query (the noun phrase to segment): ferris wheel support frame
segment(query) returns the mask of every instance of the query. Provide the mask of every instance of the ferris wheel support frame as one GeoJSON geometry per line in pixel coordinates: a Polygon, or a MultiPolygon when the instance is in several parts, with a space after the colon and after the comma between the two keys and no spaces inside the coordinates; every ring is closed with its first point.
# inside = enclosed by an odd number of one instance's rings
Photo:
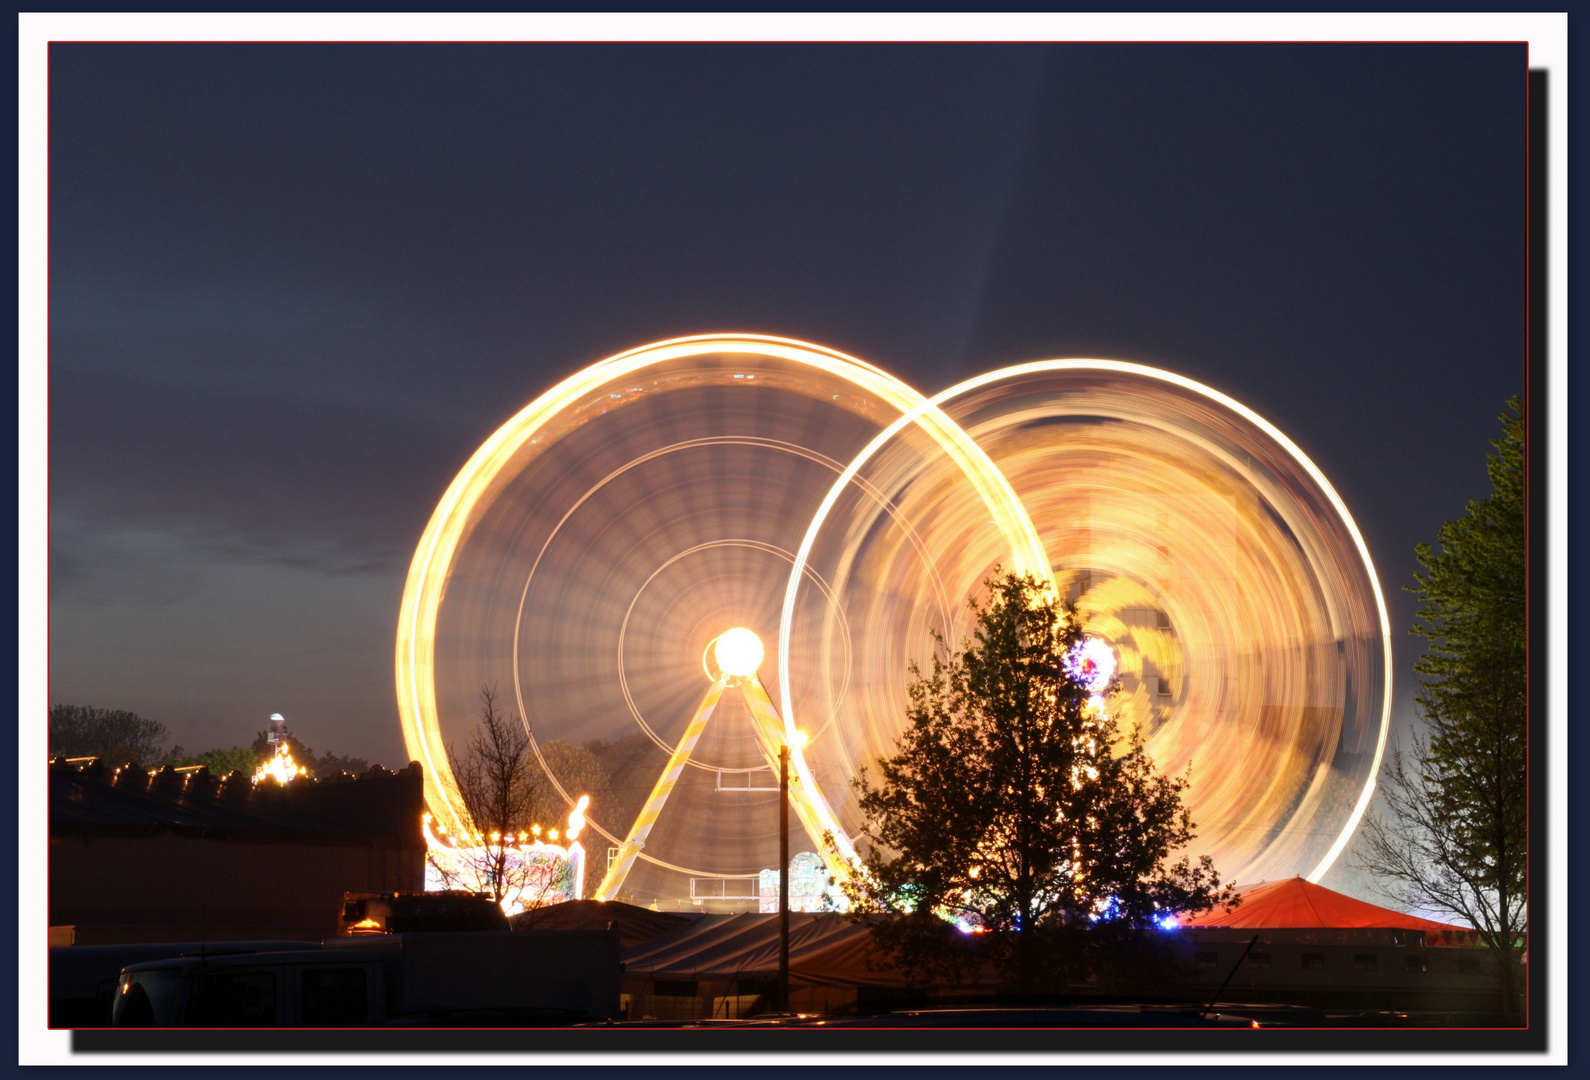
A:
{"type": "MultiPolygon", "coordinates": [[[[601,901],[614,900],[644,846],[669,797],[724,692],[732,686],[740,690],[753,720],[753,732],[765,762],[777,774],[785,726],[756,675],[738,676],[720,673],[707,691],[665,767],[593,896],[601,901]]],[[[836,881],[846,879],[856,855],[823,797],[802,781],[802,768],[790,772],[788,794],[797,816],[836,881]]],[[[800,747],[791,746],[792,758],[800,754],[800,747]]]]}

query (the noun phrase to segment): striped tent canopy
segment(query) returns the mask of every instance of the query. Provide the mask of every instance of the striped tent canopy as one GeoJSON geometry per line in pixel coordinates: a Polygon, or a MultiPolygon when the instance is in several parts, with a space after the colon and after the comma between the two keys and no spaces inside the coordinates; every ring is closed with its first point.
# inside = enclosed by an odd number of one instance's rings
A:
{"type": "MultiPolygon", "coordinates": [[[[719,979],[772,979],[778,970],[778,915],[749,913],[736,915],[703,915],[684,926],[623,952],[626,976],[674,980],[719,979]]],[[[902,981],[900,973],[889,970],[873,947],[868,925],[855,923],[843,915],[793,913],[790,918],[790,969],[792,985],[896,985],[902,981]]]]}

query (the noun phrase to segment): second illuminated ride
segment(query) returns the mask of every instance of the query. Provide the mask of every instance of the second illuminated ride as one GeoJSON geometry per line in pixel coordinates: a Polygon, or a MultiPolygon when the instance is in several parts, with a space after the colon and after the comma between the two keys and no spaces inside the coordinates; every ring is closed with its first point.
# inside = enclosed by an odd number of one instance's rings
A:
{"type": "Polygon", "coordinates": [[[1324,476],[1278,431],[1228,397],[1163,371],[1107,361],[1052,361],[993,372],[926,400],[876,368],[832,351],[784,339],[737,336],[683,339],[627,352],[576,374],[518,413],[476,452],[444,496],[417,550],[404,596],[397,651],[399,704],[410,754],[425,765],[427,803],[445,826],[466,833],[444,747],[466,741],[481,686],[511,687],[539,765],[564,803],[590,794],[589,830],[608,839],[606,859],[594,845],[586,893],[648,902],[723,895],[777,861],[776,762],[780,745],[791,745],[792,801],[813,848],[842,876],[860,823],[851,783],[859,768],[892,751],[902,727],[909,663],[929,660],[938,634],[953,648],[967,629],[966,601],[995,566],[1043,577],[1077,605],[1097,655],[1077,659],[1118,671],[1121,690],[1107,705],[1143,734],[1163,770],[1189,773],[1200,842],[1226,877],[1324,873],[1368,801],[1389,717],[1389,643],[1382,600],[1362,538],[1324,476]]]}
{"type": "MultiPolygon", "coordinates": [[[[1342,501],[1315,464],[1279,430],[1233,399],[1174,373],[1119,361],[1067,359],[1017,365],[973,378],[932,398],[983,448],[1016,489],[1048,552],[1056,593],[1075,604],[1092,649],[1107,649],[1120,686],[1107,705],[1127,731],[1139,731],[1159,770],[1188,777],[1186,799],[1198,828],[1194,854],[1211,854],[1223,876],[1243,882],[1299,874],[1316,881],[1338,856],[1368,806],[1388,733],[1391,691],[1389,621],[1366,544],[1342,501]]],[[[785,623],[808,630],[780,642],[780,667],[821,668],[821,647],[834,632],[833,610],[844,612],[854,667],[873,679],[810,679],[807,685],[835,694],[785,695],[781,710],[792,724],[836,711],[855,720],[809,759],[833,773],[852,772],[891,752],[899,737],[909,667],[933,648],[924,631],[937,601],[920,583],[915,545],[906,545],[889,521],[909,520],[950,591],[968,596],[999,552],[976,532],[976,508],[951,496],[956,478],[939,462],[884,439],[874,440],[846,472],[880,491],[896,515],[887,521],[836,483],[810,525],[786,586],[785,623]],[[811,603],[811,571],[825,580],[835,601],[811,603]]],[[[831,793],[841,819],[854,816],[854,796],[831,793]]]]}

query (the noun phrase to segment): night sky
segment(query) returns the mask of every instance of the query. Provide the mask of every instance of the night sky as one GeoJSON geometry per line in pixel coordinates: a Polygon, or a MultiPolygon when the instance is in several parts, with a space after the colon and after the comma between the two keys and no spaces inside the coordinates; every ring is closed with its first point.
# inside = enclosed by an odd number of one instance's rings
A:
{"type": "Polygon", "coordinates": [[[1171,368],[1234,396],[1278,425],[1318,463],[1352,509],[1375,559],[1392,613],[1399,722],[1410,718],[1413,547],[1487,489],[1483,460],[1505,398],[1523,389],[1526,51],[1523,45],[1343,46],[55,46],[50,53],[50,700],[133,710],[163,722],[190,751],[248,742],[278,710],[310,746],[399,765],[405,757],[393,698],[392,645],[407,562],[438,497],[475,446],[525,403],[576,369],[622,349],[675,335],[729,330],[788,335],[849,351],[929,392],[1007,362],[1058,356],[1116,357],[1171,368]]]}

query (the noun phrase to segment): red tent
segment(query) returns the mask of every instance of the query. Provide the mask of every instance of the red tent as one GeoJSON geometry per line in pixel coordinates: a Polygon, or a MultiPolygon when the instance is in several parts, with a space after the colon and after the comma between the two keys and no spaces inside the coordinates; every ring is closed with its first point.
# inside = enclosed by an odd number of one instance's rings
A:
{"type": "Polygon", "coordinates": [[[1201,915],[1182,919],[1183,926],[1286,929],[1315,928],[1381,928],[1435,931],[1467,931],[1467,928],[1415,917],[1365,902],[1306,881],[1300,877],[1239,887],[1242,903],[1230,913],[1218,907],[1201,915]]]}

